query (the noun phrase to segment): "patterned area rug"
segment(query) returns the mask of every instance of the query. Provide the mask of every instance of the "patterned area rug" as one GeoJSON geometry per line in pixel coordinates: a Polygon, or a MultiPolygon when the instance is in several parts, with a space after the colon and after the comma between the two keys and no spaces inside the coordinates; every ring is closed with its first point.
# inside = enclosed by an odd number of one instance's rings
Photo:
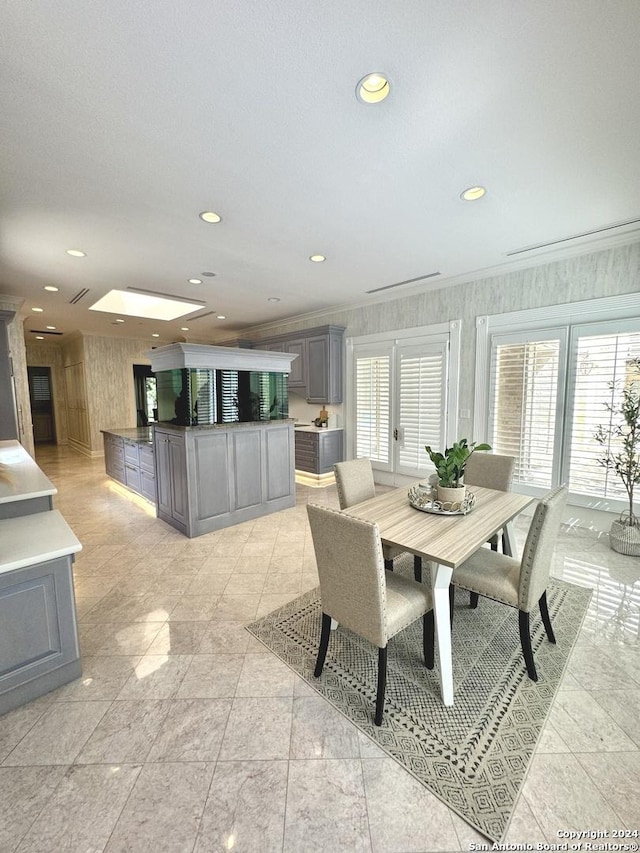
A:
{"type": "MultiPolygon", "coordinates": [[[[506,831],[538,740],[588,606],[591,590],[555,579],[547,590],[548,606],[558,645],[549,644],[537,613],[532,616],[532,642],[539,680],[535,684],[526,675],[519,642],[517,611],[482,598],[476,611],[468,608],[468,594],[457,591],[453,631],[455,706],[446,709],[441,702],[437,666],[431,672],[424,667],[422,656],[421,619],[389,642],[387,689],[383,726],[373,725],[378,650],[343,628],[332,633],[323,674],[318,680],[312,675],[320,636],[321,611],[318,588],[309,592],[248,626],[248,630],[454,811],[491,840],[500,841],[506,831]]],[[[412,577],[412,560],[405,555],[396,561],[396,570],[412,577]]]]}

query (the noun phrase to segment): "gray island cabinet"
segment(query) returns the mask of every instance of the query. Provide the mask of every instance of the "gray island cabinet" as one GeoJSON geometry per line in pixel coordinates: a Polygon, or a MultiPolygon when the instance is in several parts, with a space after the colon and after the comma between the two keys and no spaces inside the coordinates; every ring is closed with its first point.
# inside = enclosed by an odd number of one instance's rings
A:
{"type": "Polygon", "coordinates": [[[167,424],[155,425],[154,436],[158,517],[190,537],[194,537],[295,506],[294,455],[294,429],[292,419],[259,422],[239,422],[189,427],[167,424]]]}

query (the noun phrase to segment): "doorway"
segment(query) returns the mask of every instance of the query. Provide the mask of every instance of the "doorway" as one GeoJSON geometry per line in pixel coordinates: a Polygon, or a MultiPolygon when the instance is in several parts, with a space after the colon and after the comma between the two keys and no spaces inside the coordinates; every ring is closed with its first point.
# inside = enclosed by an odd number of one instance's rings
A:
{"type": "Polygon", "coordinates": [[[27,367],[30,401],[32,415],[34,444],[49,443],[55,443],[56,439],[51,378],[51,367],[27,367]]]}
{"type": "Polygon", "coordinates": [[[157,389],[156,378],[149,365],[144,365],[134,364],[133,367],[135,396],[136,400],[137,422],[137,427],[144,427],[153,422],[158,421],[157,396],[157,389]]]}

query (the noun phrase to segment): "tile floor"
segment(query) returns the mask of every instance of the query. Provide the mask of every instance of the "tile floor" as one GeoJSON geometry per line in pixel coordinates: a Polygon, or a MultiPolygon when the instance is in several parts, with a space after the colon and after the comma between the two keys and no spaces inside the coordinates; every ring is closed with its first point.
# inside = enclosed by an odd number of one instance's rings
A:
{"type": "MultiPolygon", "coordinates": [[[[299,488],[296,508],[190,541],[153,516],[150,506],[105,478],[102,460],[88,460],[62,448],[45,448],[37,461],[60,490],[54,501],[84,545],[74,567],[84,670],[81,679],[0,718],[0,851],[26,853],[112,853],[245,851],[249,852],[462,851],[485,840],[374,745],[244,630],[242,625],[317,584],[317,576],[305,509],[307,501],[337,505],[335,488],[299,488]]],[[[506,840],[515,843],[559,843],[558,831],[640,829],[640,559],[617,555],[608,548],[607,537],[566,528],[558,544],[554,574],[595,589],[591,609],[531,767],[506,840]]]]}

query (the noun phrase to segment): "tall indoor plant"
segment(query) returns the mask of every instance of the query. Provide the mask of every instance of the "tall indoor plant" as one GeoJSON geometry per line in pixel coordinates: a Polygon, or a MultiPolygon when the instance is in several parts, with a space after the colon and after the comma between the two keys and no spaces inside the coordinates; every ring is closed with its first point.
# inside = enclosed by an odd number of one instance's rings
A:
{"type": "MultiPolygon", "coordinates": [[[[610,544],[614,551],[633,556],[640,556],[640,518],[634,511],[634,486],[640,483],[640,358],[635,358],[630,364],[638,374],[638,380],[634,383],[627,383],[621,390],[618,402],[604,404],[611,417],[607,426],[600,425],[594,435],[594,440],[604,448],[602,455],[597,459],[598,464],[617,475],[621,480],[627,493],[628,501],[628,508],[622,512],[618,520],[613,521],[610,532],[610,544]]],[[[609,387],[614,393],[617,389],[617,385],[614,381],[609,387]]]]}

